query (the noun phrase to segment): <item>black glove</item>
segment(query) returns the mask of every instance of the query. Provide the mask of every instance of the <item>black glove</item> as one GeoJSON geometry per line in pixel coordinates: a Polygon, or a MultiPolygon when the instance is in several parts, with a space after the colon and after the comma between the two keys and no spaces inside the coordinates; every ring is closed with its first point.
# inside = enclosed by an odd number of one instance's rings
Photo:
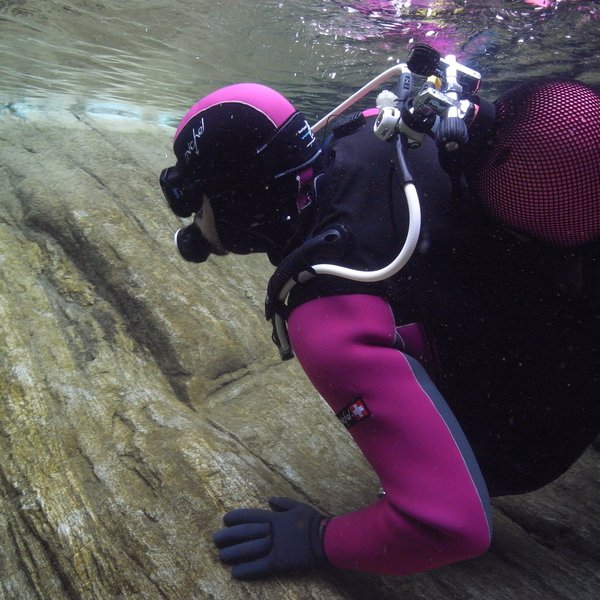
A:
{"type": "Polygon", "coordinates": [[[219,558],[223,563],[233,565],[232,576],[237,579],[255,579],[279,572],[303,569],[314,567],[326,562],[322,541],[322,530],[326,518],[313,508],[303,503],[284,497],[267,499],[272,511],[252,508],[234,510],[225,514],[223,520],[226,527],[216,532],[212,538],[219,550],[219,558]]]}

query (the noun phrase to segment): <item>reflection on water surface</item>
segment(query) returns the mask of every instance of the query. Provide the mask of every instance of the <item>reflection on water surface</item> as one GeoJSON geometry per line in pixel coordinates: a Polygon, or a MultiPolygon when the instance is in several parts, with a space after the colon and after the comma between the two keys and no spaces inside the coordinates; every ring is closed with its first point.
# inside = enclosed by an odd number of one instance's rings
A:
{"type": "Polygon", "coordinates": [[[227,0],[217,3],[200,0],[57,1],[39,0],[0,1],[0,52],[1,104],[10,104],[16,112],[32,105],[63,104],[74,110],[106,111],[173,122],[194,99],[216,87],[240,80],[260,81],[278,87],[316,118],[348,93],[394,62],[403,61],[412,42],[425,40],[445,52],[457,52],[463,61],[483,72],[485,89],[491,92],[527,75],[562,74],[600,85],[599,6],[594,2],[538,0],[395,0],[324,0],[308,2],[297,0],[266,0],[249,3],[227,0]]]}

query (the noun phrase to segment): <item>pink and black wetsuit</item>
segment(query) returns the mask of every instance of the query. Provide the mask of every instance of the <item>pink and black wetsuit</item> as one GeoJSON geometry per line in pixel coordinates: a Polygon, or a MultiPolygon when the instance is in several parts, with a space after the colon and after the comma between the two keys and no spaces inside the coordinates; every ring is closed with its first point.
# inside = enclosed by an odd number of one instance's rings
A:
{"type": "MultiPolygon", "coordinates": [[[[562,290],[561,272],[569,267],[568,260],[550,247],[524,244],[473,206],[451,199],[449,180],[439,167],[433,143],[409,156],[422,204],[423,226],[420,244],[410,264],[392,280],[379,284],[361,284],[323,275],[293,288],[288,326],[292,348],[315,387],[346,426],[379,477],[386,495],[374,504],[356,512],[334,517],[323,532],[326,557],[336,566],[397,575],[421,571],[481,554],[489,546],[491,525],[487,487],[494,494],[519,493],[540,487],[565,471],[600,431],[600,413],[597,400],[600,357],[596,347],[600,327],[588,302],[573,298],[573,290],[562,290]],[[548,382],[548,367],[555,378],[548,382]]],[[[343,224],[352,234],[352,241],[339,263],[358,269],[378,269],[394,258],[406,219],[401,187],[389,175],[394,149],[373,137],[370,121],[337,136],[324,153],[324,167],[315,180],[315,201],[305,212],[305,236],[317,234],[333,224],[343,224]]]]}
{"type": "Polygon", "coordinates": [[[289,330],[295,352],[311,381],[345,425],[380,479],[386,495],[376,503],[356,512],[335,517],[327,525],[324,534],[324,549],[328,560],[338,567],[396,575],[413,573],[476,556],[486,551],[490,542],[491,522],[487,490],[474,456],[454,416],[420,363],[396,347],[396,330],[392,313],[386,300],[365,293],[315,299],[296,308],[289,319],[289,330]]]}
{"type": "MultiPolygon", "coordinates": [[[[417,358],[424,360],[426,342],[416,325],[398,330],[383,287],[350,283],[327,277],[298,288],[291,301],[295,307],[287,321],[292,347],[311,381],[348,429],[379,477],[386,496],[361,511],[332,518],[324,532],[324,549],[328,560],[338,567],[397,575],[417,572],[479,555],[486,550],[490,542],[491,521],[487,489],[473,453],[455,417],[417,358]]],[[[390,187],[389,168],[380,169],[392,159],[393,147],[377,140],[370,130],[370,121],[347,136],[339,136],[328,149],[328,165],[316,179],[314,204],[311,208],[313,232],[337,222],[348,226],[352,234],[360,227],[343,259],[350,267],[377,268],[393,258],[404,215],[401,189],[396,182],[390,187]],[[392,222],[389,202],[395,203],[399,222],[392,222]]]]}

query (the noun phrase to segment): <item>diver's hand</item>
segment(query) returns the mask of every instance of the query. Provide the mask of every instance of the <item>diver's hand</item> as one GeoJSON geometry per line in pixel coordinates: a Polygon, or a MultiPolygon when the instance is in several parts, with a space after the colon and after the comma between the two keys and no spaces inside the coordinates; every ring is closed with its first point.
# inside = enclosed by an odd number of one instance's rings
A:
{"type": "Polygon", "coordinates": [[[255,579],[279,572],[311,568],[326,562],[322,541],[322,531],[326,518],[315,509],[303,503],[284,497],[268,498],[271,510],[255,509],[251,508],[234,510],[225,514],[223,520],[226,527],[216,532],[212,538],[219,550],[219,558],[223,563],[233,565],[232,576],[237,579],[255,579]]]}

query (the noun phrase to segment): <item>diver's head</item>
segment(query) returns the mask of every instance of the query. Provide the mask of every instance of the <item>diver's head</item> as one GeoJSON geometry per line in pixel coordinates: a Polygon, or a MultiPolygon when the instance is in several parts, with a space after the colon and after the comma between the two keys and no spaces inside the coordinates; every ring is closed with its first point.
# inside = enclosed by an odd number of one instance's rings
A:
{"type": "Polygon", "coordinates": [[[195,225],[202,232],[202,236],[186,228],[197,240],[204,239],[203,248],[196,257],[227,251],[242,254],[253,252],[267,252],[271,256],[281,242],[289,237],[297,216],[298,175],[310,166],[319,155],[320,149],[304,116],[283,96],[271,88],[253,83],[241,83],[220,89],[203,98],[190,108],[177,128],[174,141],[174,150],[177,160],[176,165],[162,171],[160,179],[162,189],[173,211],[180,217],[187,217],[196,212],[195,225]]]}
{"type": "Polygon", "coordinates": [[[476,200],[488,214],[509,228],[526,236],[552,245],[572,248],[600,240],[600,94],[580,82],[555,79],[543,79],[522,83],[501,96],[496,102],[496,121],[493,134],[484,150],[468,160],[465,169],[470,188],[476,200]]]}

